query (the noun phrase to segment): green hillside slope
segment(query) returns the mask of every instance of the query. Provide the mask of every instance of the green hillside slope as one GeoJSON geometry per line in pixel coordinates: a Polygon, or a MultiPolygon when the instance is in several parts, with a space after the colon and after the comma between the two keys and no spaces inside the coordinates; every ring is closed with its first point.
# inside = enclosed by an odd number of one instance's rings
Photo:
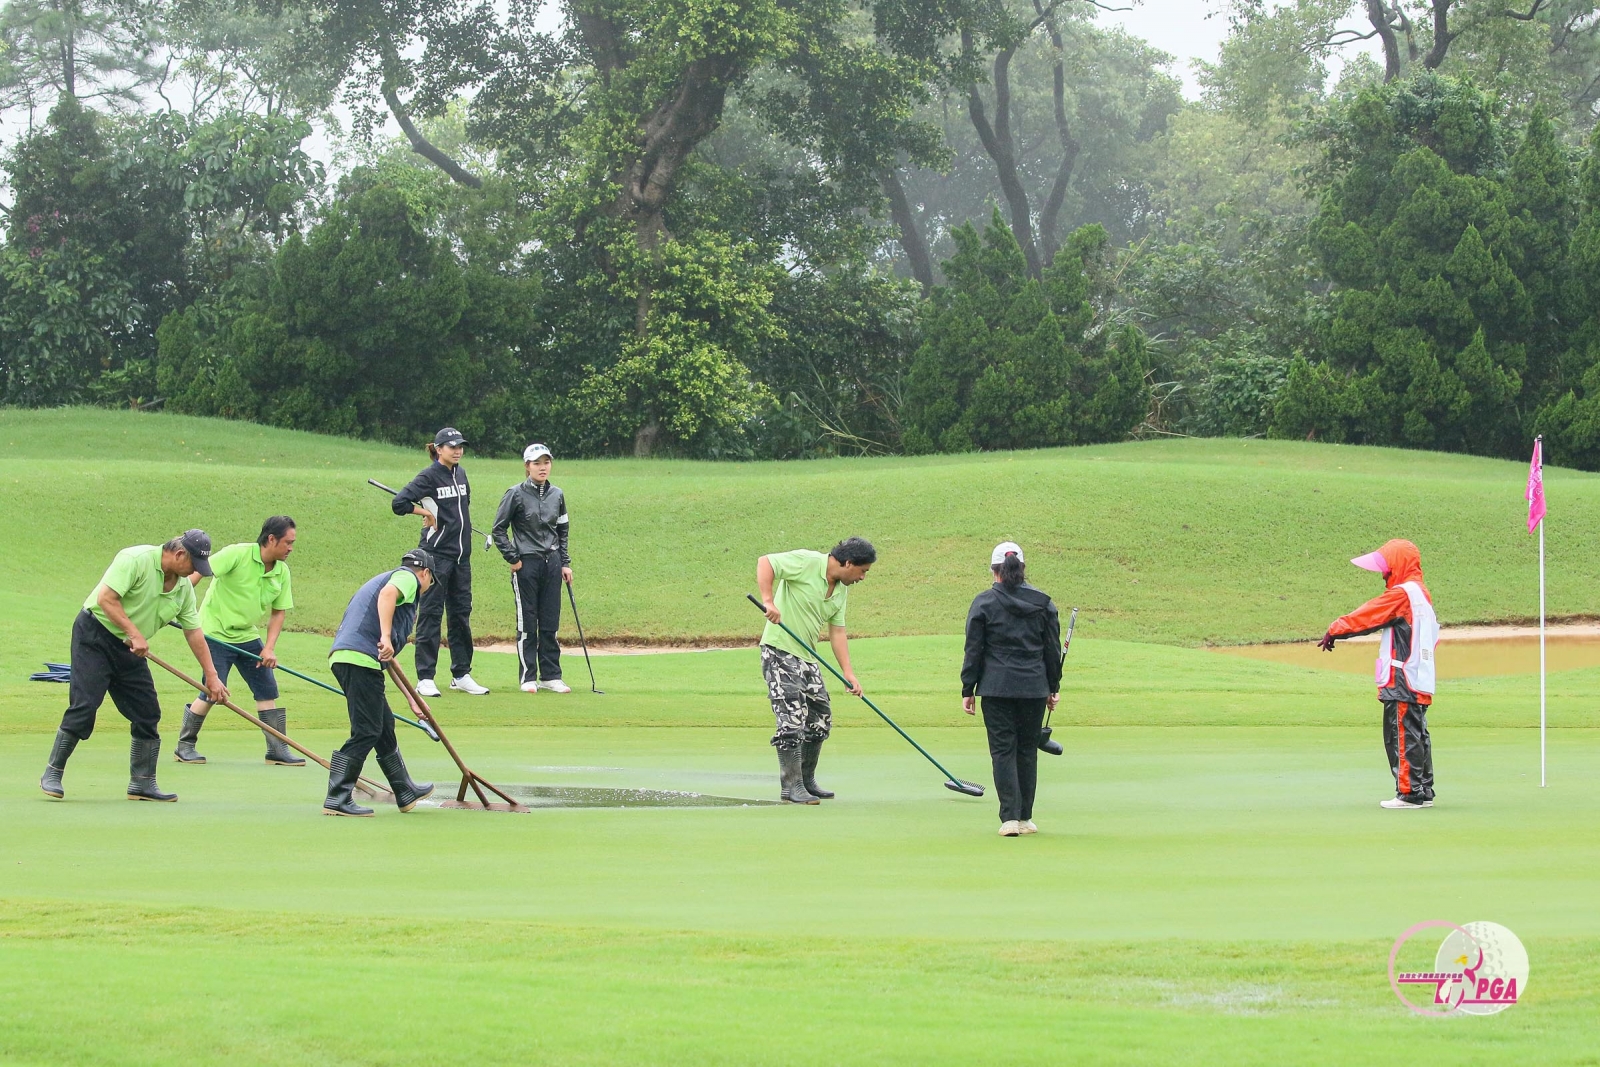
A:
{"type": "MultiPolygon", "coordinates": [[[[1019,453],[757,464],[616,460],[557,462],[555,479],[569,494],[580,606],[592,637],[751,638],[755,613],[744,600],[759,553],[800,546],[827,547],[840,536],[860,533],[879,545],[881,563],[852,596],[850,629],[864,635],[958,633],[969,598],[987,583],[987,551],[998,539],[1016,539],[1029,551],[1030,577],[1064,605],[1080,605],[1082,633],[1113,638],[1187,644],[1307,637],[1376,590],[1375,580],[1345,562],[1394,535],[1417,540],[1441,616],[1448,622],[1525,618],[1537,610],[1535,544],[1523,529],[1522,465],[1457,456],[1289,442],[1177,440],[1019,453]]],[[[0,531],[8,572],[0,598],[8,623],[64,627],[117,548],[203,525],[221,543],[252,539],[264,515],[286,511],[300,521],[293,628],[328,631],[354,587],[415,543],[417,523],[394,517],[367,477],[400,484],[426,463],[422,451],[181,416],[72,409],[0,412],[0,441],[11,461],[0,478],[13,517],[0,531]]],[[[1600,604],[1600,561],[1582,546],[1600,518],[1600,476],[1550,470],[1550,610],[1554,615],[1592,613],[1600,604]]],[[[476,555],[477,635],[505,637],[514,629],[506,570],[496,553],[476,555]]],[[[517,463],[468,455],[477,525],[487,529],[500,494],[521,475],[517,463]]]]}

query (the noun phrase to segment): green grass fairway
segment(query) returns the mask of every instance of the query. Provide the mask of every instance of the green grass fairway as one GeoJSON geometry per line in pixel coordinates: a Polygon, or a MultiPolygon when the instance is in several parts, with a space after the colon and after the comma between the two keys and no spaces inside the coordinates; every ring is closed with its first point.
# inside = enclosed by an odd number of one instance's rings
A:
{"type": "MultiPolygon", "coordinates": [[[[1014,538],[1029,552],[1030,577],[1064,604],[1082,606],[1082,634],[1170,644],[1319,637],[1328,621],[1375,592],[1375,580],[1346,561],[1396,535],[1416,540],[1444,622],[1526,618],[1537,613],[1537,548],[1523,528],[1525,465],[1458,456],[1289,442],[1185,440],[1002,454],[755,464],[617,460],[557,463],[555,478],[569,496],[581,612],[590,636],[750,639],[754,612],[744,600],[760,553],[801,546],[828,547],[848,533],[867,535],[881,548],[880,562],[850,605],[851,629],[861,635],[957,633],[970,597],[987,583],[987,556],[996,540],[1014,538]]],[[[398,486],[426,464],[425,453],[215,420],[70,409],[63,411],[0,411],[0,440],[13,462],[0,487],[31,519],[0,528],[0,556],[30,562],[9,580],[0,605],[62,630],[117,548],[204,525],[220,543],[252,539],[267,514],[287,511],[302,524],[295,563],[298,628],[330,632],[353,588],[415,544],[418,522],[394,517],[367,477],[398,486]]],[[[1600,523],[1600,476],[1553,469],[1549,471],[1549,609],[1553,615],[1592,613],[1600,603],[1600,561],[1587,542],[1600,523]]],[[[507,571],[496,554],[476,556],[474,623],[479,636],[507,636],[514,628],[507,571]]],[[[521,476],[519,463],[468,456],[478,526],[487,530],[502,491],[521,476]]]]}
{"type": "MultiPolygon", "coordinates": [[[[323,772],[265,767],[260,734],[218,709],[199,740],[208,766],[159,765],[178,805],[127,803],[127,727],[109,704],[67,768],[65,802],[46,801],[35,785],[68,692],[25,675],[67,655],[69,622],[116,548],[205,524],[220,541],[248,538],[273,510],[299,518],[295,615],[279,650],[285,664],[326,679],[327,630],[358,582],[393,562],[415,534],[363,480],[401,480],[421,465],[421,452],[203,420],[73,410],[0,413],[0,439],[18,462],[0,480],[22,513],[0,538],[0,1050],[2,1064],[773,1064],[1593,1064],[1600,953],[1600,667],[1550,675],[1549,787],[1540,789],[1536,676],[1444,677],[1432,724],[1440,805],[1425,812],[1383,812],[1376,803],[1390,792],[1370,677],[1233,656],[1194,646],[1312,635],[1376,585],[1343,561],[1395,534],[1417,539],[1445,620],[1522,618],[1536,609],[1533,545],[1521,527],[1522,466],[1466,458],[1289,443],[1189,441],[1001,455],[757,465],[557,461],[573,506],[580,603],[592,633],[686,640],[753,639],[759,621],[744,599],[757,553],[865,533],[884,555],[851,604],[854,661],[869,693],[958,776],[990,784],[982,727],[959,711],[960,624],[993,540],[1022,540],[1038,584],[1083,609],[1056,722],[1067,756],[1043,757],[1035,838],[999,839],[994,798],[962,798],[861,703],[835,693],[836,728],[818,776],[840,796],[820,807],[546,809],[523,815],[383,807],[371,821],[322,818],[323,772]],[[1494,1018],[1420,1018],[1393,998],[1385,971],[1394,938],[1427,919],[1502,922],[1528,946],[1532,973],[1521,1004],[1494,1018]]],[[[764,801],[777,795],[769,716],[754,649],[594,659],[604,696],[591,694],[575,645],[564,660],[571,696],[516,693],[513,657],[480,651],[473,671],[494,693],[433,701],[467,760],[502,783],[677,790],[764,801]]],[[[1591,615],[1600,601],[1600,567],[1585,540],[1600,518],[1600,477],[1550,471],[1552,611],[1591,615]]],[[[344,738],[341,700],[283,676],[292,734],[324,754],[344,738]]],[[[479,557],[477,632],[504,636],[511,616],[500,562],[479,557]]],[[[399,727],[413,773],[454,787],[443,749],[399,727]]],[[[516,465],[470,458],[482,526],[516,465]]],[[[185,689],[158,672],[168,753],[185,689]]],[[[154,650],[191,670],[180,635],[163,631],[154,650]]],[[[1433,945],[1418,939],[1402,965],[1431,968],[1433,945]]]]}

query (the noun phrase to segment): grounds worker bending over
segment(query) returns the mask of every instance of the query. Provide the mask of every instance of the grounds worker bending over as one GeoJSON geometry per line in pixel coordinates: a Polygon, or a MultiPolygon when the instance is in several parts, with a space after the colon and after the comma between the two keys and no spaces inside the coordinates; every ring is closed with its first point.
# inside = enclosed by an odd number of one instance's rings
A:
{"type": "Polygon", "coordinates": [[[523,456],[527,478],[506,491],[498,508],[490,536],[511,568],[511,583],[514,596],[521,692],[534,693],[540,688],[566,694],[572,690],[563,682],[558,639],[561,583],[573,581],[569,550],[569,520],[563,491],[549,482],[553,454],[545,444],[535,443],[526,447],[523,456]]]}
{"type": "Polygon", "coordinates": [[[1379,803],[1385,809],[1404,810],[1433,807],[1435,794],[1431,741],[1425,717],[1435,691],[1435,649],[1440,629],[1422,573],[1419,549],[1409,540],[1394,539],[1372,553],[1350,560],[1353,565],[1385,576],[1386,592],[1333,622],[1318,646],[1331,653],[1336,640],[1381,631],[1375,678],[1383,711],[1383,734],[1391,771],[1396,785],[1396,795],[1379,803]]]}
{"type": "Polygon", "coordinates": [[[761,663],[777,725],[771,743],[778,753],[782,801],[812,805],[835,795],[816,784],[815,773],[820,751],[831,730],[831,706],[819,664],[810,651],[790,637],[778,623],[783,622],[800,637],[814,641],[825,630],[841,672],[855,697],[863,693],[850,664],[845,623],[848,587],[863,579],[876,561],[875,548],[864,539],[852,537],[838,543],[828,555],[804,549],[761,556],[755,577],[768,621],[760,642],[761,663]]]}
{"type": "Polygon", "coordinates": [[[1015,542],[1002,542],[990,554],[994,585],[974,598],[966,622],[965,654],[961,675],[964,712],[974,715],[976,696],[981,696],[1001,821],[999,835],[1009,837],[1038,832],[1031,818],[1036,788],[1038,744],[1045,713],[1057,703],[1062,669],[1059,614],[1049,595],[1025,582],[1025,562],[1022,550],[1015,542]]]}
{"type": "Polygon", "coordinates": [[[434,558],[424,550],[414,549],[402,556],[401,567],[377,575],[362,585],[349,602],[335,636],[330,657],[331,669],[346,696],[351,737],[330,758],[329,789],[322,809],[325,815],[371,817],[373,810],[354,803],[353,792],[368,754],[376,748],[379,765],[388,781],[400,811],[407,812],[433,791],[433,783],[413,783],[401,755],[393,726],[394,720],[386,699],[383,667],[409,639],[416,616],[418,599],[432,586],[434,558]]]}
{"type": "MultiPolygon", "coordinates": [[[[199,612],[202,631],[224,685],[235,665],[253,693],[259,719],[281,733],[287,733],[287,710],[277,705],[279,693],[273,669],[277,664],[275,646],[293,602],[288,561],[298,533],[292,517],[279,515],[265,519],[256,543],[236,543],[216,552],[211,559],[212,580],[199,612]],[[264,642],[258,627],[267,619],[267,632],[264,642]]],[[[204,765],[206,758],[193,747],[212,705],[202,695],[186,708],[174,755],[178,762],[204,765]]],[[[276,737],[263,731],[266,741],[265,761],[270,765],[303,766],[306,762],[276,737]]],[[[198,583],[198,572],[190,581],[198,583]]]]}
{"type": "Polygon", "coordinates": [[[69,707],[62,718],[40,787],[49,797],[64,798],[63,771],[77,744],[92,734],[99,708],[108,694],[131,726],[130,779],[127,794],[129,800],[176,802],[177,794],[160,792],[155,775],[160,746],[158,727],[161,711],[147,661],[148,637],[170,622],[177,621],[203,673],[206,694],[213,703],[228,699],[228,691],[218,676],[201,630],[189,574],[209,575],[210,538],[195,528],[161,546],[143,545],[129,547],[118,553],[76,618],[72,629],[69,707]]]}

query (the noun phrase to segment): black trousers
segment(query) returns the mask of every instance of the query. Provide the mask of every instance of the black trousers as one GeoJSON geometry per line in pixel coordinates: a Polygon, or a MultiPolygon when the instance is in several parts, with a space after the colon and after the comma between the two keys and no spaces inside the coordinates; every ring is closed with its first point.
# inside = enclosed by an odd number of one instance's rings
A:
{"type": "Polygon", "coordinates": [[[1018,698],[982,697],[981,703],[991,756],[995,789],[1000,803],[1001,822],[1031,819],[1036,788],[1038,745],[1046,707],[1046,698],[1018,698]]]}
{"type": "Polygon", "coordinates": [[[148,663],[134,654],[122,640],[105,628],[89,610],[85,609],[75,619],[71,634],[69,705],[61,721],[61,729],[80,740],[88,740],[94,729],[98,711],[108,693],[119,712],[131,723],[130,732],[134,739],[159,740],[158,727],[161,711],[148,663]]]}
{"type": "Polygon", "coordinates": [[[394,730],[394,721],[386,698],[384,672],[348,663],[335,663],[330,667],[346,696],[351,737],[338,749],[347,756],[358,772],[370,752],[376,749],[381,758],[397,751],[398,745],[394,730]]]}
{"type": "Polygon", "coordinates": [[[558,551],[542,555],[525,555],[521,557],[521,570],[511,572],[511,583],[516,604],[517,642],[521,683],[539,680],[551,681],[561,679],[560,648],[557,638],[561,602],[562,568],[558,551]]]}
{"type": "Polygon", "coordinates": [[[1434,800],[1434,781],[1431,742],[1426,720],[1426,706],[1411,702],[1383,701],[1383,731],[1385,745],[1398,796],[1417,801],[1434,800]]]}
{"type": "Polygon", "coordinates": [[[415,669],[419,680],[434,678],[440,650],[441,619],[448,611],[448,636],[452,677],[457,678],[470,673],[473,655],[473,644],[470,623],[472,609],[471,560],[457,562],[436,555],[432,587],[421,597],[416,625],[415,669]]]}

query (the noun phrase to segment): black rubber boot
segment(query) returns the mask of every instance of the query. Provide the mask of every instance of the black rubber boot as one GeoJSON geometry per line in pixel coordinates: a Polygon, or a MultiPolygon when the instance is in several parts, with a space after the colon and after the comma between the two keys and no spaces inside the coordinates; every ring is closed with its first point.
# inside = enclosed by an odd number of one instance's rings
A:
{"type": "Polygon", "coordinates": [[[777,748],[780,770],[781,800],[787,803],[817,805],[821,803],[819,799],[807,791],[802,781],[802,746],[798,741],[777,748]]]}
{"type": "MultiPolygon", "coordinates": [[[[267,746],[265,759],[268,764],[282,766],[299,767],[305,765],[306,760],[300,757],[283,741],[263,731],[267,746]]],[[[286,723],[286,709],[274,708],[257,712],[258,718],[281,733],[287,734],[286,723]]]]}
{"type": "Polygon", "coordinates": [[[141,801],[174,802],[178,800],[178,794],[162,792],[157,785],[156,770],[160,746],[159,739],[135,739],[131,741],[130,756],[130,780],[127,792],[128,799],[141,801]]]}
{"type": "Polygon", "coordinates": [[[836,793],[818,787],[815,778],[815,773],[823,742],[822,740],[808,740],[803,743],[802,758],[802,784],[807,792],[820,799],[832,799],[836,793]]]}
{"type": "Polygon", "coordinates": [[[40,787],[47,796],[56,799],[61,799],[65,796],[62,778],[65,766],[78,743],[78,738],[59,728],[56,733],[46,770],[40,780],[40,787]]]}
{"type": "Polygon", "coordinates": [[[388,781],[393,792],[396,804],[401,812],[409,812],[414,808],[417,802],[431,795],[434,790],[433,782],[417,783],[411,779],[399,749],[389,755],[377,757],[377,761],[388,781]]]}
{"type": "Polygon", "coordinates": [[[374,810],[353,803],[352,794],[360,774],[360,766],[355,764],[341,751],[336,751],[330,759],[329,788],[323,807],[323,814],[336,816],[371,817],[374,810]]]}
{"type": "Polygon", "coordinates": [[[194,746],[200,730],[204,726],[205,716],[195,715],[190,709],[192,705],[186,705],[178,738],[178,743],[174,751],[175,760],[182,763],[203,764],[207,762],[206,758],[197,752],[194,746]]]}

